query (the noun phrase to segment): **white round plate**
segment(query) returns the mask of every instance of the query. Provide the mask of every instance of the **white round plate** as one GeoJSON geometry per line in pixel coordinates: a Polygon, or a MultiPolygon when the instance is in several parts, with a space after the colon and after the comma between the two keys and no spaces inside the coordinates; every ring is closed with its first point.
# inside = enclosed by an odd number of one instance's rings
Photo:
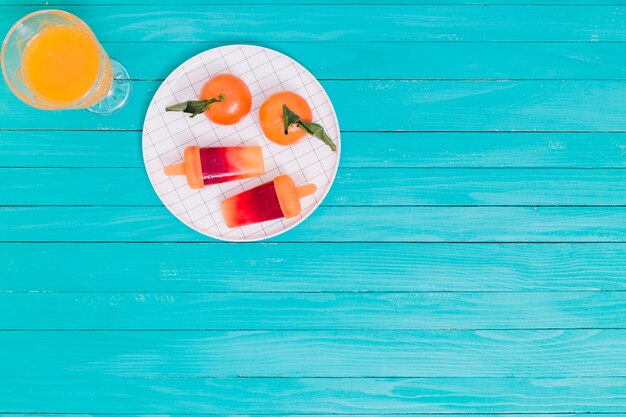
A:
{"type": "Polygon", "coordinates": [[[278,235],[294,227],[310,215],[320,204],[328,192],[335,178],[340,156],[340,131],[335,111],[326,93],[315,77],[296,61],[271,49],[247,45],[231,45],[208,50],[188,60],[171,73],[160,86],[150,104],[144,121],[142,147],[145,167],[154,189],[165,206],[181,221],[198,232],[217,239],[240,242],[261,240],[278,235]],[[163,174],[164,166],[181,161],[184,149],[191,145],[206,146],[229,146],[258,145],[262,147],[266,174],[260,177],[208,186],[200,190],[190,189],[184,176],[170,177],[163,174]],[[281,174],[290,174],[297,185],[314,182],[318,189],[314,195],[302,199],[302,212],[298,217],[276,220],[232,229],[226,226],[221,210],[221,203],[224,199],[269,181],[281,174]],[[296,92],[306,99],[312,109],[314,122],[320,123],[337,146],[336,153],[315,137],[308,136],[292,146],[280,146],[270,142],[264,137],[260,128],[258,115],[260,106],[271,94],[285,90],[296,92]],[[191,118],[185,113],[165,111],[165,107],[182,101],[196,100],[203,85],[210,77],[220,73],[230,73],[244,80],[252,93],[252,110],[244,119],[232,126],[215,125],[202,115],[191,118]]]}

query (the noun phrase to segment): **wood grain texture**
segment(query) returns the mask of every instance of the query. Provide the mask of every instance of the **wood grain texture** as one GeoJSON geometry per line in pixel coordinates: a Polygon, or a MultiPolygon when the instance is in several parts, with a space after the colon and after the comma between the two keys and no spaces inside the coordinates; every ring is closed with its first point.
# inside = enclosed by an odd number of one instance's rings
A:
{"type": "MultiPolygon", "coordinates": [[[[465,5],[470,6],[493,5],[525,5],[534,6],[557,5],[583,5],[588,6],[599,5],[591,0],[469,0],[447,0],[437,3],[441,5],[465,5]]],[[[173,4],[186,5],[202,5],[207,6],[216,5],[294,5],[293,0],[222,0],[218,2],[210,0],[183,1],[169,0],[133,0],[133,5],[169,5],[173,4]]],[[[118,0],[71,0],[17,0],[0,0],[0,5],[24,6],[43,5],[53,6],[82,5],[124,5],[129,3],[118,0]]],[[[357,4],[366,5],[433,5],[432,0],[395,0],[391,3],[380,0],[359,0],[357,4]]],[[[355,4],[347,0],[340,2],[329,0],[309,0],[304,4],[311,5],[320,5],[335,4],[350,5],[355,4]]],[[[624,5],[624,0],[602,0],[601,5],[624,5]]]]}
{"type": "MultiPolygon", "coordinates": [[[[165,42],[225,41],[231,43],[268,40],[279,41],[456,41],[626,41],[626,19],[621,6],[553,6],[531,7],[519,5],[493,7],[454,5],[380,5],[330,4],[320,5],[292,4],[277,8],[260,5],[243,5],[217,4],[209,6],[189,5],[182,8],[177,5],[118,5],[83,6],[68,4],[63,10],[79,15],[90,26],[101,41],[152,41],[165,42]]],[[[11,24],[30,11],[38,10],[38,6],[7,6],[2,9],[3,18],[0,22],[0,32],[7,32],[11,24]]]]}
{"type": "MultiPolygon", "coordinates": [[[[17,415],[164,415],[436,415],[473,416],[626,415],[626,307],[626,196],[626,118],[625,2],[618,0],[487,0],[483,1],[367,0],[356,2],[268,0],[174,1],[54,0],[44,6],[64,8],[88,21],[110,55],[129,67],[135,92],[124,111],[106,119],[83,112],[41,112],[25,107],[0,84],[0,206],[0,414],[17,415]],[[208,48],[238,41],[272,47],[297,59],[321,79],[338,112],[343,130],[342,164],[336,184],[322,208],[297,229],[272,242],[243,245],[219,243],[199,235],[177,222],[159,203],[146,180],[141,155],[141,130],[145,109],[161,79],[185,59],[208,48]]],[[[18,18],[44,4],[0,0],[0,33],[18,18]]]]}
{"type": "MultiPolygon", "coordinates": [[[[556,80],[492,81],[328,80],[320,81],[333,101],[342,129],[358,131],[382,130],[457,131],[506,131],[515,130],[532,131],[536,130],[557,131],[626,131],[626,123],[620,109],[626,108],[626,81],[556,80]]],[[[78,111],[70,112],[34,110],[16,99],[5,86],[0,87],[0,111],[5,112],[10,108],[12,117],[2,119],[0,129],[141,129],[146,109],[160,82],[134,82],[133,93],[124,111],[105,118],[94,114],[78,111]]]]}
{"type": "Polygon", "coordinates": [[[626,378],[430,378],[422,379],[390,378],[345,379],[341,378],[289,379],[242,378],[224,379],[125,379],[113,378],[89,379],[54,379],[5,378],[0,381],[0,393],[6,400],[2,411],[27,410],[34,412],[48,412],[52,409],[67,413],[127,413],[131,410],[136,413],[202,413],[317,414],[332,410],[338,413],[403,413],[520,413],[623,412],[626,407],[626,378]]]}
{"type": "MultiPolygon", "coordinates": [[[[626,170],[620,169],[569,170],[555,169],[406,169],[354,169],[340,168],[334,184],[323,204],[327,206],[353,206],[470,205],[543,206],[550,205],[621,206],[626,205],[626,170]]],[[[153,191],[144,169],[35,168],[31,169],[0,168],[0,205],[123,205],[160,206],[161,202],[153,191]]]]}
{"type": "MultiPolygon", "coordinates": [[[[7,415],[13,415],[17,414],[24,417],[33,417],[37,416],[46,417],[58,416],[63,417],[69,417],[73,415],[83,416],[100,415],[97,413],[71,413],[73,414],[61,413],[52,414],[46,413],[13,413],[7,415]]],[[[368,417],[390,415],[379,412],[378,413],[362,414],[307,414],[307,416],[316,417],[347,416],[356,417],[368,417]]],[[[510,413],[505,413],[513,417],[559,417],[564,413],[526,413],[522,414],[510,413]]],[[[602,414],[603,417],[624,417],[626,414],[622,413],[609,413],[603,412],[599,413],[575,412],[568,412],[569,415],[586,414],[602,414]]],[[[191,417],[199,415],[207,417],[223,417],[226,415],[220,414],[215,414],[200,413],[196,414],[175,414],[181,417],[191,417]]],[[[152,414],[148,413],[140,414],[136,414],[108,413],[120,417],[139,417],[152,414]]],[[[402,415],[417,416],[421,416],[425,413],[414,412],[416,413],[402,413],[402,415]]],[[[473,413],[474,416],[490,416],[498,413],[481,414],[473,413]]],[[[258,417],[265,416],[268,414],[246,414],[251,417],[258,417]]],[[[446,415],[457,416],[465,413],[451,412],[446,415]]],[[[299,416],[302,414],[284,414],[285,417],[292,417],[299,416]]]]}
{"type": "MultiPolygon", "coordinates": [[[[542,133],[496,132],[344,132],[342,136],[341,168],[382,168],[393,167],[416,168],[462,168],[466,167],[493,168],[531,167],[536,168],[626,168],[626,133],[576,133],[558,132],[542,133]]],[[[130,167],[143,168],[140,131],[46,131],[32,130],[28,131],[0,130],[0,167],[130,167]]]]}
{"type": "Polygon", "coordinates": [[[353,244],[349,243],[329,244],[248,244],[243,251],[239,245],[219,243],[206,244],[70,244],[0,243],[0,268],[7,272],[0,282],[0,291],[93,292],[286,292],[445,291],[625,291],[626,244],[353,244]]]}
{"type": "MultiPolygon", "coordinates": [[[[267,242],[624,242],[626,238],[626,208],[619,207],[377,207],[319,207],[314,215],[297,227],[267,242]]],[[[165,207],[138,207],[134,206],[116,207],[22,207],[0,207],[0,233],[4,241],[45,242],[69,241],[88,242],[209,242],[213,239],[199,234],[175,219],[165,207]]]]}
{"type": "MultiPolygon", "coordinates": [[[[623,52],[625,47],[623,43],[555,43],[533,42],[507,43],[472,42],[251,42],[262,46],[277,50],[295,59],[320,79],[560,79],[626,79],[626,57],[623,52]],[[381,65],[381,62],[392,62],[394,65],[381,65]]],[[[114,42],[102,44],[108,53],[124,64],[133,79],[144,80],[164,79],[178,64],[197,54],[209,49],[227,44],[227,42],[159,43],[157,49],[142,42],[114,42]],[[169,57],[166,64],[153,65],[165,56],[169,57]]]]}
{"type": "Polygon", "coordinates": [[[626,330],[549,330],[411,331],[349,330],[227,331],[16,331],[0,332],[0,340],[6,349],[1,377],[91,378],[122,377],[164,378],[287,377],[437,377],[496,377],[615,376],[624,377],[626,370],[626,356],[619,354],[626,349],[626,330]]]}
{"type": "Polygon", "coordinates": [[[244,294],[132,293],[83,294],[79,293],[50,294],[46,293],[0,293],[0,303],[5,311],[0,317],[0,330],[182,330],[278,329],[289,330],[332,329],[386,329],[391,330],[424,329],[527,329],[626,328],[623,315],[626,308],[626,292],[518,292],[457,293],[437,292],[433,293],[338,293],[248,293],[244,294]]]}

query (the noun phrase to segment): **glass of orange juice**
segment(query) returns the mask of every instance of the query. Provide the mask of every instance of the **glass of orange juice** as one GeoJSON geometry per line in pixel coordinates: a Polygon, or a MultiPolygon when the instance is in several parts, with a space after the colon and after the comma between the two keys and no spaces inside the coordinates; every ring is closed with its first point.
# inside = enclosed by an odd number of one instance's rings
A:
{"type": "Polygon", "coordinates": [[[4,77],[12,92],[25,103],[36,108],[51,110],[58,109],[86,109],[94,113],[109,114],[121,108],[128,100],[131,86],[127,70],[119,63],[109,58],[91,30],[82,20],[72,14],[58,10],[43,10],[29,14],[18,21],[11,29],[4,40],[0,57],[4,77]]]}

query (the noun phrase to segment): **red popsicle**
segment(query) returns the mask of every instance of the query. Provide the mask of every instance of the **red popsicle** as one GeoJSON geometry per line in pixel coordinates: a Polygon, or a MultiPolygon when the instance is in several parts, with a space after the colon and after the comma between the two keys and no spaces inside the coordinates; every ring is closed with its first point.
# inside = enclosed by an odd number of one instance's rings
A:
{"type": "Polygon", "coordinates": [[[208,147],[188,146],[184,152],[184,161],[179,163],[166,166],[164,170],[165,174],[170,176],[179,175],[186,175],[190,188],[199,189],[207,185],[220,183],[263,175],[264,171],[264,166],[261,148],[257,146],[235,147],[208,147]]]}
{"type": "Polygon", "coordinates": [[[222,210],[227,226],[232,228],[281,218],[288,218],[298,216],[301,211],[300,199],[313,194],[316,190],[315,184],[308,184],[296,187],[290,175],[280,175],[272,181],[243,192],[227,199],[222,202],[222,210]]]}

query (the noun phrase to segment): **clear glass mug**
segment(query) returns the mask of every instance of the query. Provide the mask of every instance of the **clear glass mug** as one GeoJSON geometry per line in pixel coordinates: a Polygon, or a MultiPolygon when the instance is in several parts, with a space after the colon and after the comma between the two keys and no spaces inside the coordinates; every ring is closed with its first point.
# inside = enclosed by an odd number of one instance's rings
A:
{"type": "Polygon", "coordinates": [[[131,83],[126,69],[118,62],[109,58],[91,30],[82,20],[72,14],[59,10],[42,10],[30,14],[22,18],[10,29],[3,42],[0,60],[4,77],[11,91],[23,102],[33,107],[49,110],[68,109],[85,109],[98,114],[109,114],[123,107],[130,95],[131,83]]]}

